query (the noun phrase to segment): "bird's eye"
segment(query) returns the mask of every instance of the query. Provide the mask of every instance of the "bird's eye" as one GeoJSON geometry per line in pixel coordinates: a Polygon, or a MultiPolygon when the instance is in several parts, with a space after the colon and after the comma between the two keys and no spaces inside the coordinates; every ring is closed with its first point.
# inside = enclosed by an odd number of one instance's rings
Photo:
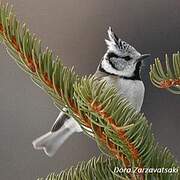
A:
{"type": "Polygon", "coordinates": [[[130,56],[126,56],[122,58],[125,59],[127,61],[131,60],[132,58],[130,56]]]}
{"type": "Polygon", "coordinates": [[[113,52],[109,52],[111,53],[108,53],[108,57],[109,59],[114,58],[119,58],[119,56],[113,52]]]}

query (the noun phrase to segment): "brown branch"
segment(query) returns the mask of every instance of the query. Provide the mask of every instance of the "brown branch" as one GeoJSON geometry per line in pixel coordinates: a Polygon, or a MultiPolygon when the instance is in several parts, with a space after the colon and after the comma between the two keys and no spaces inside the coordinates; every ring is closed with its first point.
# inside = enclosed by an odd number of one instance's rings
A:
{"type": "Polygon", "coordinates": [[[160,88],[165,88],[163,89],[169,88],[175,86],[180,86],[180,79],[170,79],[162,81],[160,83],[160,88]]]}
{"type": "Polygon", "coordinates": [[[126,144],[130,151],[134,160],[137,160],[139,157],[139,153],[137,149],[134,145],[134,144],[130,142],[130,139],[129,141],[127,135],[126,137],[126,132],[122,128],[117,126],[114,121],[112,117],[109,115],[108,114],[108,113],[103,110],[103,106],[102,108],[100,104],[101,103],[93,102],[91,103],[90,104],[91,108],[100,115],[107,121],[108,125],[110,125],[115,132],[117,133],[119,138],[126,144]]]}

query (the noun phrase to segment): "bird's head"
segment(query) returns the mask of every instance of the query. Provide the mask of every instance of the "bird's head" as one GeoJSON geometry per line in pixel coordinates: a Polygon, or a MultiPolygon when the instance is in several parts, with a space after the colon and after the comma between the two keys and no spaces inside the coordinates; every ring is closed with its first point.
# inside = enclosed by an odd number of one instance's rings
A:
{"type": "Polygon", "coordinates": [[[101,70],[102,70],[108,73],[126,78],[135,78],[139,79],[140,77],[139,75],[141,67],[142,60],[149,56],[149,54],[143,54],[139,53],[136,49],[124,41],[117,37],[110,27],[109,27],[108,31],[108,35],[109,39],[108,40],[106,39],[105,41],[107,45],[107,50],[101,62],[100,66],[101,70]]]}

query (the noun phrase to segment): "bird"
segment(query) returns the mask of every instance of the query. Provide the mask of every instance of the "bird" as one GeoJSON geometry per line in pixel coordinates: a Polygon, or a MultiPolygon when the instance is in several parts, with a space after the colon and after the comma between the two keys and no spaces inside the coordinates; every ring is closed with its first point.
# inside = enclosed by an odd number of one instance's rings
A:
{"type": "MultiPolygon", "coordinates": [[[[141,74],[142,64],[144,59],[150,56],[150,54],[142,54],[138,52],[135,48],[123,40],[117,37],[117,36],[113,31],[110,26],[107,31],[108,39],[104,39],[107,46],[107,50],[101,60],[94,75],[99,81],[106,81],[106,85],[115,87],[118,91],[118,95],[119,94],[128,100],[137,112],[140,111],[143,103],[145,88],[144,84],[141,78],[141,74]]],[[[71,135],[75,133],[79,133],[83,131],[81,127],[76,120],[71,117],[67,115],[65,107],[59,114],[54,123],[50,131],[47,133],[39,137],[32,142],[34,148],[38,150],[44,150],[45,154],[51,157],[56,153],[61,146],[71,135]]],[[[93,133],[89,135],[93,135],[93,133]]]]}

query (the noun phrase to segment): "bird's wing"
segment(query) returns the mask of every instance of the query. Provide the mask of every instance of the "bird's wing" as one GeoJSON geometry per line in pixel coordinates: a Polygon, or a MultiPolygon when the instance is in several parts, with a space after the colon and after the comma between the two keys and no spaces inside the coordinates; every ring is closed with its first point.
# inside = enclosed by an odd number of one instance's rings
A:
{"type": "Polygon", "coordinates": [[[62,111],[61,111],[58,116],[51,129],[51,132],[54,132],[60,129],[63,125],[70,117],[62,111]]]}

